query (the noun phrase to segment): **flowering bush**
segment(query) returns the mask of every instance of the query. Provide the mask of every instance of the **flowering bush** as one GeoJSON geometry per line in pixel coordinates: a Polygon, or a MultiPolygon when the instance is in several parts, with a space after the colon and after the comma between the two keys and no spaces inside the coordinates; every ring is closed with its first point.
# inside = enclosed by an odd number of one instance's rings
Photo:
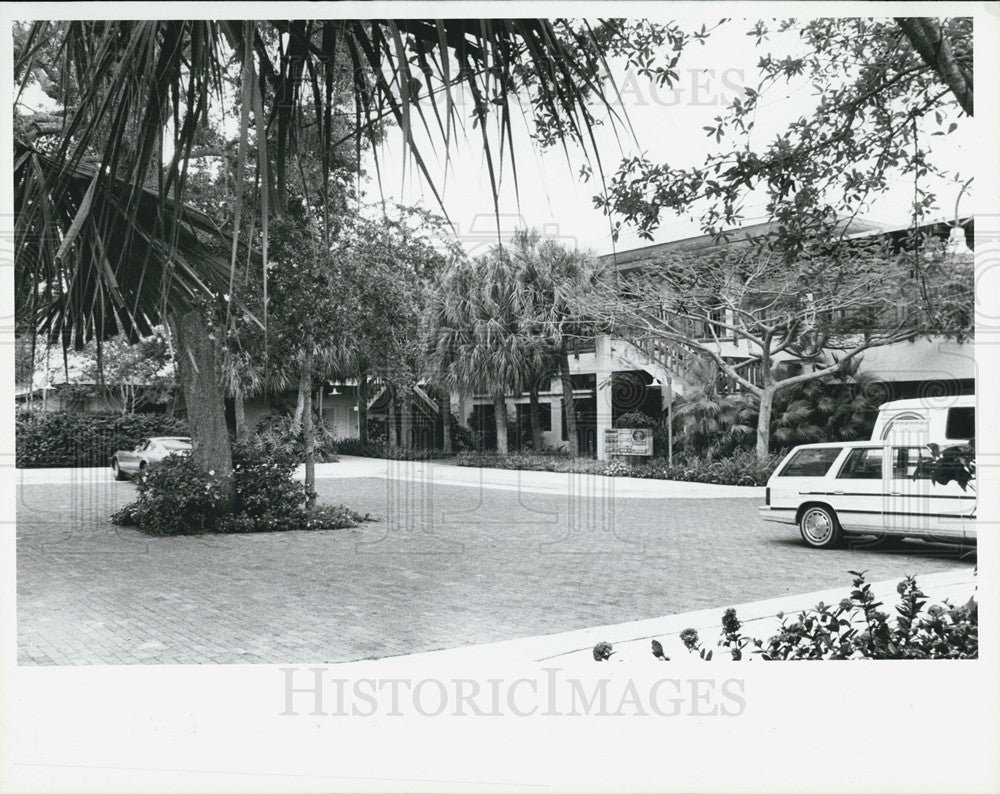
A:
{"type": "MultiPolygon", "coordinates": [[[[884,605],[875,599],[863,573],[852,571],[854,589],[836,606],[820,603],[812,610],[804,611],[794,618],[777,615],[782,621],[778,632],[765,641],[743,635],[741,624],[734,609],[726,610],[722,623],[723,630],[718,646],[728,649],[732,660],[746,659],[745,651],[767,660],[912,659],[957,659],[978,658],[978,606],[974,597],[963,605],[955,606],[947,602],[924,609],[927,599],[912,576],[906,577],[896,586],[900,599],[894,620],[879,608],[884,605]]],[[[686,629],[679,637],[689,651],[696,652],[704,659],[712,659],[712,649],[703,647],[695,629],[686,629]]]]}
{"type": "Polygon", "coordinates": [[[297,464],[294,453],[286,449],[270,449],[258,439],[235,445],[233,450],[235,505],[231,511],[222,510],[222,492],[216,474],[198,467],[191,457],[171,456],[136,480],[139,498],[112,516],[112,523],[124,526],[135,526],[150,534],[161,535],[197,534],[204,532],[243,533],[269,531],[338,529],[356,526],[367,519],[345,507],[320,506],[310,509],[305,506],[309,494],[302,483],[291,478],[297,464]]]}

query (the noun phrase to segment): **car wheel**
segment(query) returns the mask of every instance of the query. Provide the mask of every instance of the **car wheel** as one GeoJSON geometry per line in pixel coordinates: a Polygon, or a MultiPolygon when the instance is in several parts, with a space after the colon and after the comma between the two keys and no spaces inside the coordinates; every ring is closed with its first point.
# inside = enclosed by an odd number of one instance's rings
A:
{"type": "Polygon", "coordinates": [[[111,467],[114,473],[115,481],[123,481],[127,479],[127,477],[123,471],[120,468],[117,458],[113,458],[111,463],[111,467]]]}
{"type": "Polygon", "coordinates": [[[800,516],[799,525],[801,535],[806,544],[814,548],[829,548],[835,546],[841,538],[841,527],[833,510],[825,506],[813,505],[805,509],[800,516]]]}

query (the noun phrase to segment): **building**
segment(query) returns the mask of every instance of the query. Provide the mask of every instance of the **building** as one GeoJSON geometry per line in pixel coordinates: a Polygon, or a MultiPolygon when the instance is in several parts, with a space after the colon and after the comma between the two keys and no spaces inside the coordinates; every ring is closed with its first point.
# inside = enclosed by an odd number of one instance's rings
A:
{"type": "MultiPolygon", "coordinates": [[[[669,408],[674,398],[684,395],[684,383],[654,351],[641,349],[626,340],[604,336],[578,348],[570,357],[570,369],[574,385],[574,399],[580,452],[605,460],[604,433],[623,412],[638,410],[653,416],[669,408]]],[[[879,381],[878,394],[886,400],[919,397],[933,397],[975,393],[975,364],[972,342],[960,343],[943,339],[921,339],[868,350],[861,360],[860,371],[879,381]]],[[[668,253],[695,253],[712,250],[717,244],[708,234],[604,255],[604,261],[622,272],[641,267],[668,253]]],[[[545,446],[555,449],[567,447],[567,438],[561,385],[555,379],[540,393],[545,446]]],[[[485,428],[484,443],[490,446],[494,412],[491,399],[485,395],[453,395],[451,408],[464,423],[471,416],[476,427],[485,428]]],[[[920,231],[949,240],[949,248],[961,256],[972,256],[974,225],[972,217],[954,223],[941,222],[925,224],[920,231]]],[[[912,227],[890,227],[854,219],[847,228],[846,239],[880,236],[897,243],[912,231],[912,227]]],[[[515,420],[516,434],[523,436],[527,427],[528,396],[524,394],[507,397],[508,416],[515,420]]],[[[744,342],[722,339],[722,355],[737,362],[751,356],[744,342]]],[[[739,234],[750,237],[768,231],[770,223],[743,227],[739,234]]]]}

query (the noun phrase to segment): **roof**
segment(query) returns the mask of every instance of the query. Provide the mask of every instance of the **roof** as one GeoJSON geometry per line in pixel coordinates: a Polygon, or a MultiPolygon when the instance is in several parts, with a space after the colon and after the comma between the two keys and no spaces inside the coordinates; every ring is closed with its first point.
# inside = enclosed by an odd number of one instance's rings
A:
{"type": "Polygon", "coordinates": [[[908,410],[926,408],[935,409],[957,407],[976,407],[976,395],[955,395],[953,396],[932,396],[921,398],[914,398],[897,400],[884,403],[879,406],[879,410],[908,410]]]}
{"type": "MultiPolygon", "coordinates": [[[[621,251],[615,251],[599,256],[599,261],[606,264],[614,264],[620,269],[627,269],[631,264],[649,261],[666,254],[689,253],[711,249],[719,245],[717,236],[703,234],[621,251]]],[[[846,233],[844,238],[855,240],[878,236],[897,237],[912,231],[912,224],[889,224],[856,217],[842,221],[846,233]]],[[[728,237],[731,244],[744,245],[752,238],[763,236],[775,227],[775,221],[764,221],[722,231],[721,236],[728,237]]],[[[920,229],[947,237],[947,230],[957,224],[966,230],[966,243],[971,248],[973,229],[973,217],[942,219],[924,222],[920,229]]]]}
{"type": "MultiPolygon", "coordinates": [[[[672,253],[694,252],[713,248],[718,245],[718,237],[708,234],[693,236],[622,251],[615,251],[598,257],[601,261],[615,264],[620,267],[629,263],[645,261],[663,254],[672,253]]],[[[752,238],[762,236],[775,227],[775,221],[766,221],[721,231],[721,235],[729,238],[738,245],[752,238]]],[[[896,229],[892,226],[864,219],[854,218],[843,223],[851,230],[850,237],[889,233],[896,229]]]]}

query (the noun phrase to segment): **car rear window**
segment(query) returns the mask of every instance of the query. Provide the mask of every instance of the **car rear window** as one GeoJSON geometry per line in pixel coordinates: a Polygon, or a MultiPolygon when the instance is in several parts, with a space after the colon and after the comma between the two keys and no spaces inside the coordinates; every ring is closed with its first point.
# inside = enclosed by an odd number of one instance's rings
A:
{"type": "Polygon", "coordinates": [[[827,448],[805,449],[799,451],[788,461],[779,474],[779,476],[815,477],[823,477],[843,449],[839,448],[827,448]]]}

